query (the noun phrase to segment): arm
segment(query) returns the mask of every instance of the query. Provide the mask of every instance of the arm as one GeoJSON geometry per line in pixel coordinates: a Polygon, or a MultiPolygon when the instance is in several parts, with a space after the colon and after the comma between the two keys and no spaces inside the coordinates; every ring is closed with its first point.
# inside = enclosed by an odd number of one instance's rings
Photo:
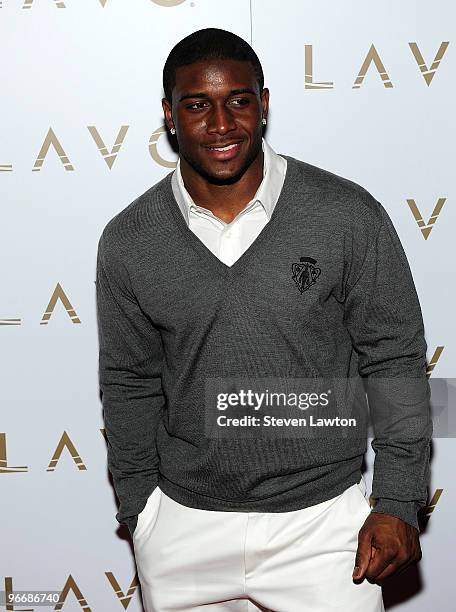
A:
{"type": "Polygon", "coordinates": [[[108,468],[112,476],[115,491],[120,503],[116,518],[119,523],[125,523],[132,535],[137,523],[137,516],[144,507],[148,497],[158,483],[158,459],[155,442],[156,430],[162,414],[165,401],[161,386],[161,368],[163,349],[160,334],[141,309],[131,289],[127,270],[118,257],[115,243],[108,245],[104,231],[98,243],[96,278],[96,294],[99,342],[99,374],[105,429],[108,445],[107,456],[108,468]]]}
{"type": "Polygon", "coordinates": [[[378,501],[371,512],[387,514],[399,518],[418,529],[417,511],[427,502],[427,486],[429,478],[429,457],[432,428],[429,399],[430,390],[426,372],[426,345],[421,311],[414,283],[406,256],[390,218],[379,202],[380,220],[364,251],[361,264],[350,271],[348,292],[345,303],[345,321],[357,354],[360,374],[367,377],[367,392],[374,433],[372,444],[375,454],[372,494],[378,501]]]}

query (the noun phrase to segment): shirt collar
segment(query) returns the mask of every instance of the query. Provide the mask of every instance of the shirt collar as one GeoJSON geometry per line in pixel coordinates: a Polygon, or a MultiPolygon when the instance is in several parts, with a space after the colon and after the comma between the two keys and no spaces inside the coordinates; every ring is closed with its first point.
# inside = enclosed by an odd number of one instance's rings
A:
{"type": "MultiPolygon", "coordinates": [[[[254,197],[248,205],[257,200],[263,207],[269,220],[282,188],[286,167],[286,160],[275,152],[263,137],[262,140],[262,146],[264,155],[263,174],[263,179],[254,197]]],[[[174,196],[185,219],[188,226],[189,223],[189,216],[191,207],[196,205],[185,187],[181,173],[180,166],[180,156],[176,168],[172,175],[171,183],[174,196]]]]}

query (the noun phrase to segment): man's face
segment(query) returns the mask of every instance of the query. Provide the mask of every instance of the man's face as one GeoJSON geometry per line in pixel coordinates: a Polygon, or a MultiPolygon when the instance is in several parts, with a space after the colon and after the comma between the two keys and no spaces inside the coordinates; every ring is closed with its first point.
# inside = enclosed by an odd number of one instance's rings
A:
{"type": "Polygon", "coordinates": [[[266,117],[268,111],[269,91],[265,88],[261,93],[250,62],[217,59],[204,61],[178,68],[176,72],[176,84],[172,93],[172,107],[165,98],[162,103],[168,125],[175,128],[180,154],[196,172],[210,182],[222,184],[238,181],[262,150],[262,117],[266,117]],[[214,150],[214,147],[226,147],[222,150],[214,150]]]}

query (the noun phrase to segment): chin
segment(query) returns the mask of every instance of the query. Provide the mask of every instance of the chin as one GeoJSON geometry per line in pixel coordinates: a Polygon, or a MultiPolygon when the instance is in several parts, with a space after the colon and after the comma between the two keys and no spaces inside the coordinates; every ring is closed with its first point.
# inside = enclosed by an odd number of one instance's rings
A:
{"type": "Polygon", "coordinates": [[[243,154],[238,158],[221,162],[211,163],[206,156],[188,154],[180,152],[190,166],[209,183],[222,185],[235,183],[243,176],[251,164],[254,158],[247,154],[243,154]]]}
{"type": "Polygon", "coordinates": [[[223,162],[209,166],[205,164],[204,171],[206,179],[213,182],[226,183],[235,182],[241,178],[248,169],[250,165],[246,159],[235,160],[235,163],[223,162]]]}
{"type": "Polygon", "coordinates": [[[209,182],[216,184],[230,184],[238,181],[243,175],[247,169],[247,167],[242,167],[229,170],[229,169],[223,170],[225,169],[216,170],[218,169],[207,169],[205,177],[209,182]]]}

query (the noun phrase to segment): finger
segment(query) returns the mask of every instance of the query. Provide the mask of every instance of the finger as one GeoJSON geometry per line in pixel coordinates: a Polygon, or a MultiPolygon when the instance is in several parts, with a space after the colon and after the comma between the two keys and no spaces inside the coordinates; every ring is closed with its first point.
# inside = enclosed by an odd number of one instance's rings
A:
{"type": "Polygon", "coordinates": [[[372,551],[372,535],[370,530],[365,530],[361,529],[358,535],[358,545],[355,560],[355,565],[352,576],[356,580],[362,579],[370,563],[372,551]]]}
{"type": "Polygon", "coordinates": [[[376,583],[380,584],[384,580],[389,577],[397,573],[398,573],[398,566],[394,563],[389,563],[387,567],[378,575],[374,579],[376,583]]]}
{"type": "Polygon", "coordinates": [[[411,565],[414,563],[413,558],[410,557],[402,563],[397,561],[397,558],[395,562],[389,564],[387,568],[380,574],[376,576],[375,581],[379,583],[384,581],[387,578],[393,575],[397,575],[401,573],[411,565]]]}
{"type": "Polygon", "coordinates": [[[412,558],[410,558],[410,559],[398,567],[396,574],[397,572],[397,574],[401,573],[407,569],[412,565],[416,563],[416,561],[412,558]]]}
{"type": "Polygon", "coordinates": [[[398,561],[397,557],[397,553],[388,549],[380,549],[376,548],[376,553],[371,560],[366,571],[366,576],[371,579],[377,579],[380,574],[385,571],[388,566],[394,563],[396,566],[398,561]]]}

